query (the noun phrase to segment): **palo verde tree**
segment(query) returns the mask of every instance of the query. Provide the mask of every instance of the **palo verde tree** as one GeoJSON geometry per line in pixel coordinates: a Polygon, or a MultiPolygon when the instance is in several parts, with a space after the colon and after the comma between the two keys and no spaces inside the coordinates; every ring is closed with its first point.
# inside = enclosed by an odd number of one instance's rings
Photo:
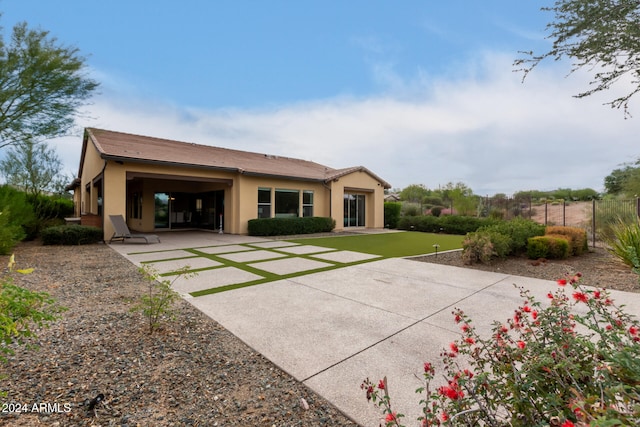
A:
{"type": "Polygon", "coordinates": [[[575,96],[579,98],[590,96],[595,93],[607,90],[622,80],[631,82],[631,88],[624,94],[607,103],[613,108],[622,108],[628,116],[628,103],[632,96],[640,92],[640,0],[556,0],[553,6],[541,8],[554,14],[554,19],[547,26],[552,46],[549,51],[541,54],[526,51],[526,58],[516,60],[515,65],[523,67],[525,76],[543,60],[551,58],[557,61],[568,58],[573,61],[571,73],[583,68],[593,73],[590,88],[575,96]]]}
{"type": "Polygon", "coordinates": [[[28,29],[26,22],[14,26],[10,41],[6,42],[0,32],[0,147],[20,144],[26,141],[38,142],[67,134],[73,126],[79,109],[86,101],[99,84],[87,76],[85,69],[85,58],[79,55],[79,49],[62,45],[46,31],[28,29]]]}
{"type": "Polygon", "coordinates": [[[14,146],[6,153],[6,157],[0,161],[0,175],[4,176],[7,183],[25,192],[35,198],[44,192],[51,193],[59,190],[63,177],[61,173],[62,163],[55,151],[45,143],[36,144],[31,140],[27,140],[14,146]]]}

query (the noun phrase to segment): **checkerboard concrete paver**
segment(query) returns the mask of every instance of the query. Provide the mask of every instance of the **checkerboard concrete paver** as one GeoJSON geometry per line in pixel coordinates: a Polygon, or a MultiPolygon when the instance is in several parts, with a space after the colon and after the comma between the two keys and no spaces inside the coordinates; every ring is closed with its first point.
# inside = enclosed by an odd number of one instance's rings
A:
{"type": "Polygon", "coordinates": [[[272,259],[286,257],[287,255],[282,254],[271,251],[265,250],[255,250],[251,251],[241,252],[219,255],[219,257],[225,259],[236,262],[240,262],[242,263],[255,261],[272,259]]]}
{"type": "Polygon", "coordinates": [[[184,294],[229,285],[243,283],[263,278],[262,276],[255,274],[233,267],[223,267],[214,269],[198,272],[196,277],[190,278],[180,277],[176,279],[172,286],[173,289],[180,293],[184,294]]]}
{"type": "Polygon", "coordinates": [[[276,248],[285,247],[298,246],[301,244],[291,242],[283,241],[268,241],[270,242],[254,243],[249,244],[254,247],[265,248],[276,248]]]}
{"type": "Polygon", "coordinates": [[[288,258],[279,260],[267,261],[250,264],[250,266],[261,270],[267,271],[274,274],[283,275],[333,266],[330,264],[323,262],[296,257],[297,258],[288,258]]]}
{"type": "Polygon", "coordinates": [[[160,274],[166,274],[164,273],[174,272],[183,268],[188,265],[190,270],[205,268],[211,268],[221,266],[222,263],[203,257],[196,257],[194,258],[190,258],[174,260],[155,262],[145,264],[152,268],[160,274]]]}
{"type": "Polygon", "coordinates": [[[375,255],[352,251],[343,251],[324,253],[312,255],[313,257],[335,262],[346,263],[354,262],[372,259],[381,257],[379,255],[375,255]]]}
{"type": "Polygon", "coordinates": [[[136,254],[127,254],[128,258],[135,262],[141,263],[143,262],[164,260],[178,258],[183,258],[192,257],[196,256],[192,253],[184,250],[172,250],[170,251],[152,252],[136,254]]]}
{"type": "Polygon", "coordinates": [[[225,245],[223,246],[205,247],[193,248],[198,251],[209,254],[216,254],[229,253],[245,251],[252,250],[249,247],[241,245],[225,245]]]}
{"type": "Polygon", "coordinates": [[[310,245],[298,245],[300,246],[278,248],[279,251],[300,255],[332,251],[335,251],[335,249],[318,246],[310,245]]]}

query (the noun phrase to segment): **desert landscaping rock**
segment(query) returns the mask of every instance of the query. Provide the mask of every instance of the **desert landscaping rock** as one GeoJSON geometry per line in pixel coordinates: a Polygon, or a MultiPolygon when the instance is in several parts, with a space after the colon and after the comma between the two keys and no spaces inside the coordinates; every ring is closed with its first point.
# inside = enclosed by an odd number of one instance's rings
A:
{"type": "MultiPolygon", "coordinates": [[[[0,365],[0,375],[4,376],[1,389],[8,394],[4,402],[18,404],[50,404],[50,408],[60,408],[55,412],[18,412],[0,414],[0,425],[15,426],[216,426],[345,426],[356,425],[328,403],[251,349],[215,322],[184,301],[178,301],[176,320],[166,321],[158,333],[149,336],[143,315],[130,311],[136,300],[145,289],[146,282],[135,266],[103,244],[75,247],[45,247],[29,242],[18,247],[15,252],[19,266],[36,268],[31,275],[14,277],[15,283],[30,289],[49,292],[62,305],[69,309],[48,329],[38,330],[37,349],[17,347],[6,363],[0,365]],[[104,400],[89,411],[87,402],[104,393],[104,400]]],[[[9,257],[2,257],[5,266],[9,257]]]]}

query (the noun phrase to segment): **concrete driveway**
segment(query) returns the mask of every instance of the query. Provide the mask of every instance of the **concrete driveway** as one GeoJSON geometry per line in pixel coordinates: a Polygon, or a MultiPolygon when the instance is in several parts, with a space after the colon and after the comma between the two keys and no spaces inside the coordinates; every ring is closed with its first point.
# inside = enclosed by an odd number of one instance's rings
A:
{"type": "MultiPolygon", "coordinates": [[[[423,363],[429,361],[440,367],[440,351],[460,333],[450,312],[457,306],[471,316],[479,332],[489,334],[494,320],[506,321],[523,302],[513,284],[526,287],[543,302],[547,292],[558,287],[554,282],[393,258],[377,260],[314,273],[270,282],[219,293],[195,297],[184,294],[188,301],[288,373],[331,402],[348,416],[363,426],[378,426],[381,415],[366,399],[359,386],[366,377],[376,381],[387,375],[394,409],[406,414],[406,425],[417,425],[419,396],[414,392],[421,384],[423,363]]],[[[161,245],[112,244],[114,248],[133,261],[145,251],[175,251],[201,246],[214,252],[217,246],[249,245],[250,251],[261,251],[273,241],[242,236],[206,236],[181,241],[189,236],[164,239],[161,245]]],[[[628,313],[640,314],[640,294],[612,292],[615,299],[626,303],[628,313]]],[[[224,266],[210,267],[217,275],[202,274],[191,280],[193,287],[201,289],[209,285],[205,282],[225,273],[224,266]]],[[[287,256],[280,261],[294,265],[302,259],[287,256]]],[[[248,252],[243,256],[260,267],[248,252]]],[[[259,261],[269,263],[272,257],[259,261]]],[[[304,252],[303,245],[295,249],[304,252]]]]}

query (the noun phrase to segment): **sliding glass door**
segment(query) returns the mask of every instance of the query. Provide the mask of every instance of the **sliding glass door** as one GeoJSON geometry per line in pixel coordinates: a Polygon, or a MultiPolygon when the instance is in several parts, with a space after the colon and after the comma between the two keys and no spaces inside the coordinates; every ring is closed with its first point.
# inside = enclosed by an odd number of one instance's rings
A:
{"type": "Polygon", "coordinates": [[[360,194],[344,193],[344,227],[365,227],[365,195],[360,194]]]}
{"type": "Polygon", "coordinates": [[[169,193],[161,192],[155,194],[154,198],[155,202],[155,229],[168,229],[170,226],[170,197],[169,193]]]}

